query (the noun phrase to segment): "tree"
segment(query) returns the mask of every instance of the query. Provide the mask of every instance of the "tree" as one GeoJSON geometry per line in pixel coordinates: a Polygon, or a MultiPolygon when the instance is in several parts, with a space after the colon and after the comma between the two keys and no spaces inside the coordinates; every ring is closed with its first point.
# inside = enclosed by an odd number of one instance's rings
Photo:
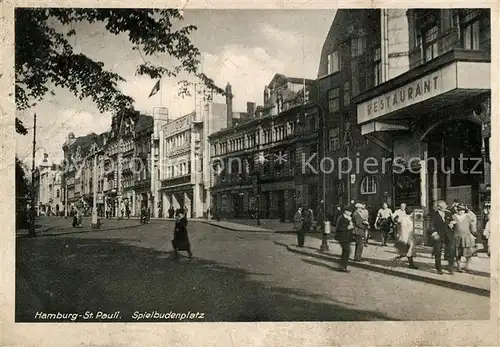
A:
{"type": "MultiPolygon", "coordinates": [[[[69,89],[78,99],[91,98],[101,112],[115,112],[125,109],[133,109],[131,97],[123,94],[117,87],[117,83],[125,80],[120,75],[106,70],[102,62],[95,61],[82,53],[75,53],[67,39],[77,33],[69,27],[73,24],[85,21],[90,23],[103,22],[108,32],[115,35],[126,33],[135,50],[140,50],[141,54],[148,56],[157,54],[168,55],[176,60],[173,67],[167,67],[146,62],[137,66],[136,74],[149,76],[153,79],[164,77],[178,77],[182,72],[195,76],[209,88],[220,94],[224,94],[224,90],[216,86],[214,81],[199,71],[199,50],[191,43],[190,34],[197,29],[195,25],[181,26],[178,30],[173,27],[183,20],[181,12],[175,9],[77,9],[55,8],[15,8],[15,95],[17,108],[23,110],[35,105],[37,101],[41,101],[47,93],[55,93],[51,85],[69,89]],[[53,23],[62,28],[69,29],[64,32],[55,30],[53,23]]],[[[179,95],[189,95],[189,82],[183,79],[179,84],[179,95]]],[[[18,126],[16,119],[16,131],[18,126]]]]}
{"type": "Polygon", "coordinates": [[[15,188],[16,206],[16,228],[23,228],[27,227],[28,220],[28,216],[26,207],[29,198],[31,198],[31,193],[29,187],[28,181],[26,175],[27,169],[25,165],[21,162],[17,156],[15,158],[15,180],[16,184],[15,188]]]}

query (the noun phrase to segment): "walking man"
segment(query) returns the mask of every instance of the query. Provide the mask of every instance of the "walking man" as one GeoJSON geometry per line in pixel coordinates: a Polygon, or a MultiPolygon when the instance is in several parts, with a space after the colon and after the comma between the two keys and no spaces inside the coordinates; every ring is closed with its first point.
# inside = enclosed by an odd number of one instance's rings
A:
{"type": "Polygon", "coordinates": [[[438,274],[443,275],[441,263],[441,259],[443,247],[445,252],[445,258],[448,262],[448,271],[453,275],[453,266],[455,254],[455,243],[454,234],[452,229],[454,224],[452,214],[447,209],[447,205],[445,201],[441,200],[437,202],[437,210],[431,213],[431,223],[430,234],[434,242],[434,247],[435,267],[438,274]]]}
{"type": "Polygon", "coordinates": [[[392,217],[392,212],[390,208],[388,206],[387,202],[384,202],[382,208],[378,210],[377,215],[375,222],[375,226],[376,226],[380,228],[382,232],[382,246],[387,246],[387,242],[391,225],[392,217]]]}
{"type": "Polygon", "coordinates": [[[354,227],[351,216],[352,216],[352,212],[348,209],[344,207],[343,213],[338,219],[336,226],[335,233],[335,238],[341,246],[342,250],[340,264],[340,271],[345,272],[350,272],[347,268],[349,256],[350,256],[350,245],[352,241],[353,237],[353,231],[354,227]]]}
{"type": "Polygon", "coordinates": [[[355,249],[354,261],[361,261],[362,254],[364,245],[363,241],[366,227],[368,222],[364,220],[363,213],[363,205],[360,203],[356,203],[355,206],[356,210],[352,216],[352,220],[354,228],[353,231],[354,239],[356,244],[355,249]]]}
{"type": "Polygon", "coordinates": [[[304,241],[304,235],[302,232],[303,220],[302,211],[302,207],[299,207],[297,211],[295,213],[293,218],[294,226],[295,231],[296,229],[297,237],[297,243],[299,247],[303,247],[304,241]]]}

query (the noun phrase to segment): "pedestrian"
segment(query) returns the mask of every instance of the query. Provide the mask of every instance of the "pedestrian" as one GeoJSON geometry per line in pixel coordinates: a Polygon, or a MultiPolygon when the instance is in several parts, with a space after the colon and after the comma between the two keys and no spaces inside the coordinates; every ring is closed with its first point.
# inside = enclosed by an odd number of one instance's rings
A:
{"type": "Polygon", "coordinates": [[[190,242],[188,235],[187,226],[188,222],[186,216],[180,208],[176,213],[175,217],[176,219],[174,229],[174,239],[172,240],[172,244],[174,251],[174,259],[177,259],[179,256],[179,251],[187,251],[190,259],[194,255],[192,254],[190,242]]]}
{"type": "Polygon", "coordinates": [[[387,246],[387,242],[389,235],[390,229],[392,222],[392,211],[388,205],[385,201],[382,206],[378,211],[375,221],[375,227],[380,229],[382,232],[382,246],[387,246]]]}
{"type": "Polygon", "coordinates": [[[399,209],[395,210],[393,214],[392,213],[393,227],[393,234],[394,239],[398,239],[399,237],[398,233],[399,233],[398,227],[399,227],[398,223],[395,223],[396,218],[399,217],[399,221],[400,219],[401,221],[402,217],[407,216],[406,203],[401,203],[399,209]]]}
{"type": "Polygon", "coordinates": [[[455,240],[455,245],[457,269],[457,272],[468,271],[469,262],[476,249],[475,244],[475,238],[474,236],[477,232],[475,220],[467,213],[467,207],[459,203],[455,208],[456,213],[453,216],[454,225],[453,228],[455,240]],[[462,256],[466,258],[465,267],[461,268],[461,260],[462,256]]]}
{"type": "Polygon", "coordinates": [[[130,218],[131,211],[130,209],[128,203],[125,208],[126,208],[126,215],[129,220],[130,218]]]}
{"type": "Polygon", "coordinates": [[[303,211],[302,207],[299,207],[295,213],[293,218],[294,226],[294,230],[296,230],[297,236],[297,243],[299,247],[303,247],[304,241],[304,236],[302,232],[303,220],[302,209],[303,211]]]}
{"type": "Polygon", "coordinates": [[[364,246],[367,247],[368,247],[368,240],[370,237],[370,214],[365,203],[361,203],[363,207],[361,211],[362,215],[363,218],[365,222],[364,239],[364,246]]]}
{"type": "Polygon", "coordinates": [[[448,270],[450,274],[453,274],[453,266],[455,255],[455,239],[453,229],[454,222],[451,212],[447,210],[447,205],[445,201],[439,200],[437,203],[437,210],[431,213],[430,218],[430,226],[429,231],[430,235],[434,241],[434,249],[435,267],[438,274],[442,275],[441,258],[443,249],[444,247],[445,258],[448,262],[448,270]]]}
{"type": "Polygon", "coordinates": [[[398,227],[399,231],[398,235],[398,239],[395,244],[395,246],[398,252],[398,256],[395,258],[403,258],[405,255],[408,259],[410,269],[418,269],[414,263],[413,259],[416,257],[416,240],[414,234],[413,221],[411,215],[402,215],[396,217],[395,223],[398,223],[398,227]]]}
{"type": "MultiPolygon", "coordinates": [[[[337,205],[333,213],[333,219],[330,221],[333,223],[331,224],[336,226],[338,219],[343,215],[342,210],[343,212],[343,208],[341,205],[337,205]]],[[[351,216],[352,214],[352,210],[350,210],[351,212],[351,216]]],[[[346,208],[348,208],[347,206],[346,208]]]]}
{"type": "Polygon", "coordinates": [[[490,221],[488,220],[485,225],[483,233],[484,233],[484,239],[486,243],[486,250],[489,258],[490,256],[490,249],[488,246],[491,231],[490,228],[490,221]]]}
{"type": "Polygon", "coordinates": [[[345,272],[350,272],[347,268],[349,256],[350,256],[350,245],[353,239],[353,231],[354,227],[352,219],[352,211],[347,208],[343,208],[343,213],[338,219],[335,230],[335,238],[339,243],[342,250],[340,262],[340,271],[345,272]]]}
{"type": "Polygon", "coordinates": [[[363,214],[364,214],[363,210],[364,206],[360,203],[356,203],[355,206],[356,210],[352,215],[352,219],[354,227],[353,232],[354,240],[356,245],[355,250],[354,261],[361,261],[362,254],[364,245],[363,238],[364,240],[365,230],[368,222],[364,219],[363,214]]]}
{"type": "Polygon", "coordinates": [[[485,203],[482,213],[483,214],[482,223],[483,234],[484,238],[483,239],[485,251],[489,254],[490,254],[489,247],[489,240],[490,234],[489,236],[490,229],[489,231],[490,226],[489,223],[490,207],[490,203],[485,203]],[[488,235],[485,234],[488,232],[488,235]],[[488,230],[487,232],[487,228],[488,226],[488,230]]]}
{"type": "Polygon", "coordinates": [[[455,214],[458,212],[457,209],[458,205],[460,204],[458,200],[456,199],[454,199],[452,204],[449,210],[453,216],[455,214]]]}

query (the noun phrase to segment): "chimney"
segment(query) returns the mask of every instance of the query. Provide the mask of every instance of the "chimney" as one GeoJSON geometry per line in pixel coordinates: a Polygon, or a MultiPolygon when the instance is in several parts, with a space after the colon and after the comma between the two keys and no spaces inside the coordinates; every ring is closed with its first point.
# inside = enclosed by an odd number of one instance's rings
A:
{"type": "Polygon", "coordinates": [[[250,119],[254,119],[255,117],[256,107],[256,103],[254,102],[247,102],[247,110],[248,118],[250,119]]]}
{"type": "Polygon", "coordinates": [[[232,103],[233,96],[232,92],[232,88],[228,81],[225,89],[226,95],[227,115],[227,127],[231,127],[232,125],[233,106],[232,103]]]}

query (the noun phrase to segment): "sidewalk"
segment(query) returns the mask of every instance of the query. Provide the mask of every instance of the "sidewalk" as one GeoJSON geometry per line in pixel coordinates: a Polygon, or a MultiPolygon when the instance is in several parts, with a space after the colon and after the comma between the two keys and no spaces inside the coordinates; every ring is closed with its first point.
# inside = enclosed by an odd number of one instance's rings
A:
{"type": "MultiPolygon", "coordinates": [[[[384,273],[395,276],[426,282],[432,284],[444,286],[485,296],[490,296],[490,259],[485,253],[479,253],[478,257],[473,257],[470,262],[468,273],[455,273],[451,275],[444,269],[444,275],[438,275],[435,270],[434,263],[434,259],[431,255],[431,248],[424,246],[418,246],[418,251],[415,263],[419,269],[409,269],[406,258],[396,260],[394,259],[397,254],[395,248],[391,245],[383,247],[378,244],[373,243],[363,249],[362,262],[352,262],[352,256],[354,253],[354,243],[351,247],[351,257],[348,266],[353,271],[357,268],[384,273]]],[[[322,241],[314,238],[306,239],[306,243],[304,247],[300,248],[294,244],[292,245],[285,245],[288,251],[324,260],[338,262],[340,258],[341,248],[337,241],[329,240],[329,251],[323,252],[318,251],[322,241]]],[[[443,266],[446,270],[447,262],[443,260],[443,266]]]]}

